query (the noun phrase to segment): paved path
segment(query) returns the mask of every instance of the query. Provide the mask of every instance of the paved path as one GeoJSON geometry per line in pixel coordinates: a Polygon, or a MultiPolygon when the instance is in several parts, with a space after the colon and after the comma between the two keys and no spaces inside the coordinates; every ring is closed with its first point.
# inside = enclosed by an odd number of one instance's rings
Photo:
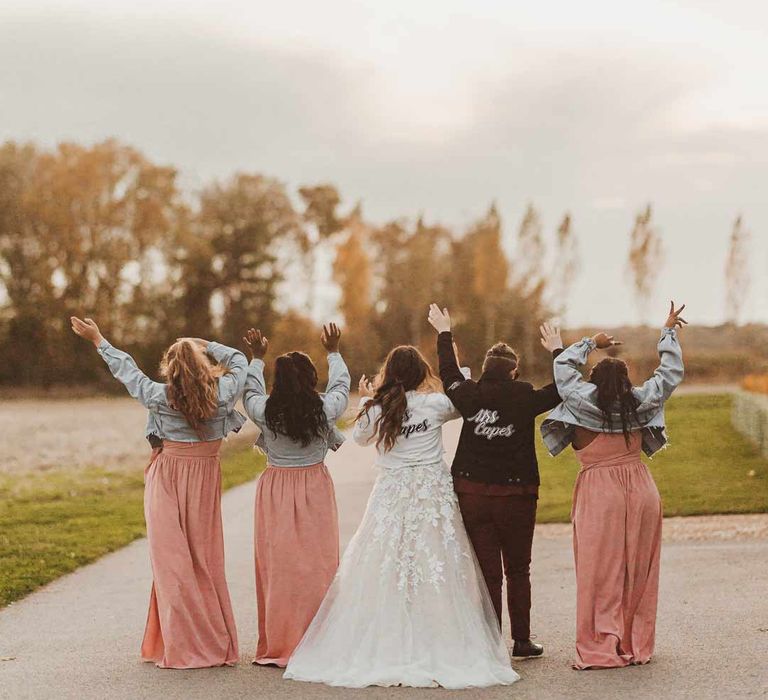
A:
{"type": "MultiPolygon", "coordinates": [[[[138,699],[187,700],[225,698],[281,699],[348,698],[412,700],[416,698],[494,700],[504,698],[657,698],[728,699],[768,696],[768,537],[759,517],[737,526],[737,538],[671,539],[663,548],[661,597],[656,657],[649,666],[609,671],[573,672],[570,668],[574,623],[574,580],[568,527],[540,526],[534,550],[534,627],[548,651],[544,658],[515,664],[523,679],[510,688],[501,687],[480,691],[413,690],[400,688],[348,690],[284,681],[279,670],[253,667],[248,662],[255,647],[255,605],[251,562],[253,482],[226,493],[224,503],[228,577],[234,601],[243,658],[239,667],[190,671],[163,671],[138,661],[137,654],[145,618],[150,582],[146,541],[139,541],[65,577],[0,612],[0,657],[16,657],[0,662],[0,699],[138,699]]],[[[370,452],[350,444],[329,459],[339,498],[342,537],[345,544],[360,520],[373,477],[370,452]]],[[[728,530],[721,518],[717,531],[728,530]]],[[[669,529],[682,532],[686,528],[676,525],[669,529]]]]}

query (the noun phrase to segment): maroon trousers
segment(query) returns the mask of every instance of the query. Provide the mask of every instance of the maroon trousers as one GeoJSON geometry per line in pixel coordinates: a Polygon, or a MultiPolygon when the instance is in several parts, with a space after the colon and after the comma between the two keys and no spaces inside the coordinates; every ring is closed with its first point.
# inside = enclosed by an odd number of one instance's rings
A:
{"type": "Polygon", "coordinates": [[[502,571],[507,583],[507,600],[513,639],[522,641],[530,639],[530,615],[531,599],[530,568],[532,544],[536,516],[537,500],[535,495],[488,495],[459,492],[458,496],[460,508],[468,535],[472,543],[483,574],[500,624],[502,615],[502,571]]]}

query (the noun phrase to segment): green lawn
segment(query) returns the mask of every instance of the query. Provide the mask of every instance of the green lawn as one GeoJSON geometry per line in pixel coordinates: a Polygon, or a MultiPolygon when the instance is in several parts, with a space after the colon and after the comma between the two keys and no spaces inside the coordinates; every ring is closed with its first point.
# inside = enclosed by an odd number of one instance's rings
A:
{"type": "MultiPolygon", "coordinates": [[[[129,474],[98,469],[82,470],[0,477],[0,607],[20,598],[40,586],[144,535],[143,496],[143,474],[139,473],[129,474]]],[[[224,454],[222,458],[223,486],[228,488],[252,479],[264,466],[264,457],[248,447],[224,454]]]]}
{"type": "MultiPolygon", "coordinates": [[[[671,398],[666,411],[669,441],[668,447],[650,460],[646,459],[662,495],[665,516],[722,513],[768,512],[768,461],[761,457],[756,449],[731,426],[730,417],[731,398],[726,395],[689,395],[671,398]]],[[[539,460],[542,483],[537,522],[566,522],[569,518],[572,491],[578,468],[577,458],[570,448],[556,458],[549,457],[539,441],[539,460]]]]}
{"type": "MultiPolygon", "coordinates": [[[[0,606],[20,598],[34,589],[144,535],[142,497],[143,475],[93,469],[84,471],[58,472],[0,477],[0,606]]],[[[649,463],[663,496],[665,515],[686,515],[710,513],[768,512],[768,462],[730,426],[730,397],[690,395],[672,399],[667,407],[670,446],[649,463]]],[[[572,489],[578,468],[576,458],[570,449],[555,459],[547,456],[539,444],[542,484],[538,522],[564,522],[568,520],[572,489]]],[[[225,454],[222,460],[225,489],[254,478],[264,464],[264,458],[247,447],[225,454]]]]}

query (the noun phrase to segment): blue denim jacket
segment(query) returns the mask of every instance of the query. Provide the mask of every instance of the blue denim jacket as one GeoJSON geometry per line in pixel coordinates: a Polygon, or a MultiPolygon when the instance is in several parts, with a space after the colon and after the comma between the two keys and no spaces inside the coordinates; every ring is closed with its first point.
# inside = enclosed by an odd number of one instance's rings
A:
{"type": "Polygon", "coordinates": [[[265,418],[265,408],[268,397],[264,379],[264,362],[260,359],[255,359],[249,364],[243,402],[246,412],[251,419],[261,429],[261,435],[256,444],[267,452],[268,464],[281,467],[301,467],[322,463],[329,449],[337,449],[343,442],[345,438],[335,427],[335,423],[343,414],[348,404],[351,378],[347,367],[340,353],[330,353],[328,357],[329,371],[329,379],[325,394],[321,394],[325,414],[328,420],[328,432],[322,437],[315,438],[306,447],[283,434],[276,434],[267,428],[265,418]]]}
{"type": "Polygon", "coordinates": [[[233,348],[214,342],[208,344],[207,353],[220,363],[228,367],[229,372],[218,379],[218,405],[215,415],[203,423],[200,429],[203,439],[191,428],[183,414],[169,406],[166,394],[166,384],[153,381],[142,372],[129,354],[114,347],[104,339],[98,347],[98,352],[107,364],[114,377],[124,384],[129,394],[147,408],[149,412],[145,435],[152,443],[152,437],[182,442],[195,442],[223,439],[230,431],[238,432],[247,419],[233,407],[243,392],[247,369],[247,359],[243,353],[233,348]]]}
{"type": "MultiPolygon", "coordinates": [[[[597,387],[582,378],[580,368],[586,363],[588,355],[597,347],[592,339],[585,338],[566,349],[554,360],[554,377],[562,401],[547,417],[540,427],[544,442],[550,454],[557,455],[572,442],[576,426],[599,432],[622,433],[620,417],[616,414],[609,429],[596,402],[597,387]]],[[[639,403],[637,412],[640,423],[632,428],[643,431],[643,450],[649,457],[667,444],[665,427],[664,405],[674,390],[683,380],[684,370],[681,348],[678,341],[676,330],[664,327],[658,345],[660,364],[651,378],[641,386],[632,390],[639,403]]]]}

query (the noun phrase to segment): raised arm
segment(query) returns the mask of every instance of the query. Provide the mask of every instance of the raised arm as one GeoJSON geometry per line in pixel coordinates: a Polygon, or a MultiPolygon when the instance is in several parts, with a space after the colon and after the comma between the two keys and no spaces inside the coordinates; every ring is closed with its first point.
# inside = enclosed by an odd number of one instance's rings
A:
{"type": "Polygon", "coordinates": [[[87,318],[83,320],[73,316],[70,320],[72,329],[76,334],[93,343],[99,354],[103,358],[114,377],[124,384],[129,394],[140,402],[143,406],[148,407],[152,402],[165,398],[165,385],[152,380],[143,373],[129,354],[114,347],[102,336],[96,323],[91,319],[87,318]]]}
{"type": "Polygon", "coordinates": [[[590,353],[597,348],[603,349],[621,344],[621,342],[603,332],[596,334],[593,338],[585,337],[580,341],[571,345],[558,355],[554,361],[554,375],[557,391],[563,402],[567,402],[572,396],[581,390],[592,386],[583,380],[581,373],[581,367],[585,364],[590,353]]]}
{"type": "MultiPolygon", "coordinates": [[[[377,406],[373,406],[367,413],[363,413],[355,422],[352,433],[353,440],[359,445],[366,446],[375,441],[376,435],[376,420],[381,409],[377,406]]],[[[370,386],[363,375],[360,381],[360,385],[361,399],[358,408],[359,413],[372,399],[372,394],[365,395],[370,386]]]]}
{"type": "Polygon", "coordinates": [[[349,371],[339,351],[339,344],[341,332],[335,323],[323,327],[321,341],[328,353],[329,378],[328,383],[323,401],[326,414],[331,421],[337,420],[344,412],[348,406],[351,380],[349,371]]]}
{"type": "Polygon", "coordinates": [[[229,371],[219,379],[219,399],[232,406],[242,394],[245,386],[248,362],[244,353],[234,348],[212,341],[206,344],[206,352],[217,362],[227,367],[229,371]]]}
{"type": "Polygon", "coordinates": [[[662,404],[670,397],[674,390],[682,381],[684,377],[684,367],[681,348],[677,334],[677,329],[688,323],[680,315],[686,306],[684,305],[677,311],[674,307],[674,302],[671,302],[670,312],[667,320],[662,330],[662,334],[657,346],[660,362],[652,377],[634,391],[636,396],[642,403],[657,403],[662,404]]]}
{"type": "Polygon", "coordinates": [[[643,385],[635,390],[635,394],[642,404],[651,403],[663,403],[670,397],[674,390],[682,381],[684,377],[684,368],[681,349],[675,329],[663,328],[661,337],[657,347],[660,359],[660,363],[651,378],[646,381],[643,385]]]}
{"type": "Polygon", "coordinates": [[[462,372],[456,357],[452,332],[449,330],[440,332],[437,337],[438,370],[445,390],[458,388],[454,386],[468,380],[462,372]]]}
{"type": "MultiPolygon", "coordinates": [[[[533,404],[535,416],[555,408],[561,401],[555,382],[554,381],[541,388],[533,391],[533,404]]],[[[563,345],[559,327],[544,322],[540,328],[542,346],[552,354],[553,362],[563,351],[563,345]]]]}
{"type": "Polygon", "coordinates": [[[268,397],[264,377],[264,358],[267,352],[269,343],[268,339],[258,330],[251,328],[243,339],[252,358],[247,368],[243,397],[243,405],[249,418],[260,427],[263,426],[266,401],[268,397]]]}
{"type": "Polygon", "coordinates": [[[441,310],[434,302],[430,307],[428,320],[438,333],[437,340],[438,368],[445,393],[454,405],[462,415],[468,415],[474,412],[474,402],[476,391],[476,383],[467,377],[460,367],[456,355],[456,351],[451,330],[451,320],[447,309],[441,310]]]}
{"type": "Polygon", "coordinates": [[[259,426],[263,423],[266,401],[268,397],[264,377],[264,368],[265,364],[263,360],[259,358],[255,358],[248,364],[244,388],[243,399],[243,403],[246,413],[251,420],[259,426]]]}
{"type": "MultiPolygon", "coordinates": [[[[542,387],[533,391],[534,396],[533,401],[535,414],[538,415],[553,409],[561,402],[561,399],[556,382],[554,381],[542,387]]],[[[565,351],[561,348],[552,351],[553,367],[554,372],[554,361],[565,351]]]]}
{"type": "Polygon", "coordinates": [[[592,338],[584,337],[582,340],[569,346],[554,360],[553,368],[555,383],[558,393],[563,401],[567,401],[579,388],[585,384],[580,370],[586,363],[588,356],[597,346],[592,338]]]}
{"type": "Polygon", "coordinates": [[[349,402],[351,378],[348,367],[339,352],[328,354],[329,378],[327,387],[323,401],[326,413],[331,421],[335,421],[344,414],[349,402]]]}

